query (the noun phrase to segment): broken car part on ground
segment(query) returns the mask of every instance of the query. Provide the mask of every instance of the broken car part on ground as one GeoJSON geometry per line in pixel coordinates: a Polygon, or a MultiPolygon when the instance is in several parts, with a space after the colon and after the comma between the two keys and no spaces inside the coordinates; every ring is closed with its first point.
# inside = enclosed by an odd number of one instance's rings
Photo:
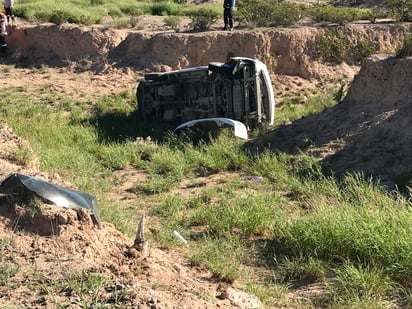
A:
{"type": "Polygon", "coordinates": [[[248,135],[246,126],[241,122],[226,118],[204,118],[206,119],[201,119],[189,121],[184,123],[180,125],[175,129],[175,133],[179,133],[181,131],[195,127],[199,127],[206,130],[212,130],[218,128],[225,128],[232,127],[234,131],[235,136],[246,140],[248,139],[248,135]]]}
{"type": "Polygon", "coordinates": [[[23,175],[24,174],[15,173],[10,175],[0,183],[0,194],[3,194],[13,196],[15,200],[23,200],[34,195],[53,203],[57,206],[77,210],[81,208],[85,208],[91,211],[92,217],[99,226],[100,224],[99,211],[96,197],[88,193],[77,191],[44,181],[35,177],[23,175]]]}

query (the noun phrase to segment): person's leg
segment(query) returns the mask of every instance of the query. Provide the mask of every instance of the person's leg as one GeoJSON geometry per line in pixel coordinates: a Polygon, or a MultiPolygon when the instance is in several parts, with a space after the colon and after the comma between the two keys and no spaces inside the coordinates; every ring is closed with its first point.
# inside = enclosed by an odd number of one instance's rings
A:
{"type": "Polygon", "coordinates": [[[14,20],[14,16],[12,12],[12,8],[10,7],[6,7],[5,9],[7,21],[9,24],[10,20],[10,19],[14,20]]]}
{"type": "Polygon", "coordinates": [[[230,9],[224,8],[224,30],[228,29],[230,20],[229,17],[230,13],[230,9]]]}
{"type": "Polygon", "coordinates": [[[233,28],[233,14],[232,9],[229,9],[228,16],[228,20],[229,26],[232,31],[233,28]]]}
{"type": "Polygon", "coordinates": [[[7,46],[7,44],[5,36],[1,35],[0,36],[0,49],[3,53],[6,50],[7,46]]]}

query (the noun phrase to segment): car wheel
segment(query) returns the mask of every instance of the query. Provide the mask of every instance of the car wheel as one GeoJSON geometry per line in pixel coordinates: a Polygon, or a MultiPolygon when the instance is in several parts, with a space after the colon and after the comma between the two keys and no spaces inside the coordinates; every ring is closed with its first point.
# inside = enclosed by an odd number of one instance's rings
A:
{"type": "Polygon", "coordinates": [[[142,112],[140,113],[147,116],[150,115],[154,112],[155,108],[155,104],[153,96],[149,93],[148,93],[144,95],[141,101],[139,101],[139,110],[142,112]]]}

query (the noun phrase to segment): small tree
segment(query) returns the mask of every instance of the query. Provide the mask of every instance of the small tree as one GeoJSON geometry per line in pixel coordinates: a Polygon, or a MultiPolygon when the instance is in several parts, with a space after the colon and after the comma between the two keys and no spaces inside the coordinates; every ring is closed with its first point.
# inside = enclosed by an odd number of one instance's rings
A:
{"type": "Polygon", "coordinates": [[[407,33],[405,36],[401,46],[396,49],[395,55],[400,58],[412,56],[412,33],[407,33]]]}
{"type": "Polygon", "coordinates": [[[331,30],[327,29],[324,34],[317,35],[316,40],[316,58],[335,64],[341,63],[346,60],[348,55],[350,46],[348,41],[345,35],[341,31],[337,30],[331,30]]]}
{"type": "Polygon", "coordinates": [[[391,16],[396,20],[400,21],[401,22],[411,21],[412,19],[412,0],[385,0],[385,5],[389,8],[391,12],[391,16]]]}
{"type": "Polygon", "coordinates": [[[270,2],[259,0],[239,0],[237,7],[237,19],[241,22],[248,24],[262,27],[275,26],[288,26],[299,20],[302,16],[302,7],[298,4],[274,1],[270,2]]]}
{"type": "Polygon", "coordinates": [[[281,3],[273,2],[271,6],[271,15],[269,20],[270,26],[288,26],[300,20],[303,15],[303,7],[299,4],[283,2],[281,3]]]}
{"type": "Polygon", "coordinates": [[[335,7],[330,5],[321,6],[317,5],[312,7],[307,10],[307,15],[313,20],[317,22],[327,22],[336,23],[341,25],[355,20],[366,19],[370,20],[373,15],[372,10],[368,9],[364,9],[345,7],[335,7]]]}
{"type": "Polygon", "coordinates": [[[242,22],[248,25],[259,26],[267,26],[270,19],[271,13],[271,5],[265,1],[257,0],[239,0],[237,3],[237,19],[242,22]]]}
{"type": "Polygon", "coordinates": [[[168,16],[164,18],[164,21],[166,25],[172,28],[175,32],[179,32],[179,26],[181,22],[181,17],[177,16],[168,16]]]}
{"type": "Polygon", "coordinates": [[[377,49],[373,41],[369,40],[361,40],[363,41],[359,41],[357,45],[352,49],[352,56],[354,61],[357,62],[361,62],[361,61],[375,53],[377,49]]]}
{"type": "Polygon", "coordinates": [[[205,30],[209,30],[213,24],[217,21],[220,16],[221,15],[217,12],[211,9],[203,8],[201,8],[194,11],[192,11],[186,14],[191,18],[192,22],[191,25],[194,31],[198,30],[202,31],[205,30]]]}

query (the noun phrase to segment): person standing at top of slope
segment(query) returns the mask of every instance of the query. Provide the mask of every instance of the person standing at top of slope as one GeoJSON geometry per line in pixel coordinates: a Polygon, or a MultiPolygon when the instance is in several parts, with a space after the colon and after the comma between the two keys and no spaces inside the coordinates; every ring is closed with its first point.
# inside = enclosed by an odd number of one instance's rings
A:
{"type": "Polygon", "coordinates": [[[224,8],[224,26],[223,30],[228,30],[228,29],[232,31],[233,29],[233,10],[235,6],[235,0],[224,0],[223,6],[224,8]]]}
{"type": "Polygon", "coordinates": [[[14,21],[13,4],[13,0],[4,0],[4,8],[5,14],[7,17],[7,22],[10,23],[10,18],[12,22],[14,21]]]}

